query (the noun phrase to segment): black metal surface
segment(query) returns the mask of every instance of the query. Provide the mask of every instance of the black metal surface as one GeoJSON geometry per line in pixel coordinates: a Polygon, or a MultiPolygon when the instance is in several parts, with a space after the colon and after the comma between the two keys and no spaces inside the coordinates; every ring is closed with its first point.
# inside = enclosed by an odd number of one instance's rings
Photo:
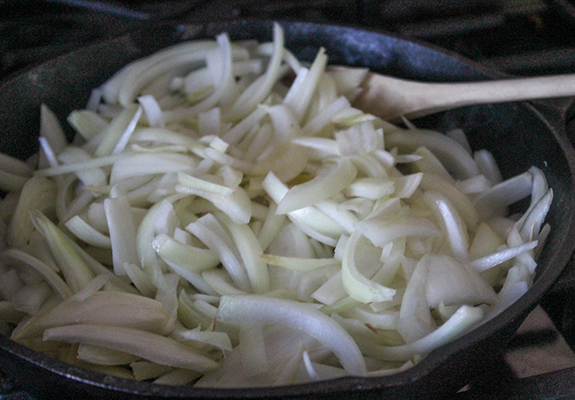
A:
{"type": "Polygon", "coordinates": [[[209,20],[246,18],[303,20],[313,22],[363,26],[390,31],[411,39],[421,39],[451,50],[501,70],[522,75],[529,75],[572,72],[575,68],[575,37],[564,33],[571,31],[575,18],[575,8],[570,0],[473,0],[464,2],[456,0],[411,0],[407,1],[387,0],[293,0],[264,0],[256,2],[245,0],[152,0],[144,2],[130,0],[0,0],[0,32],[4,40],[0,43],[0,73],[10,71],[34,61],[43,60],[90,42],[95,38],[109,37],[147,23],[151,20],[175,20],[202,23],[209,20]],[[79,35],[67,26],[61,27],[65,35],[52,37],[53,29],[63,19],[73,19],[75,23],[81,22],[85,28],[79,35]],[[15,37],[18,46],[11,45],[15,37]],[[31,41],[37,42],[26,46],[31,41]]]}
{"type": "Polygon", "coordinates": [[[0,50],[0,78],[7,75],[70,51],[104,38],[117,36],[124,32],[137,28],[142,21],[131,18],[122,18],[117,16],[95,12],[87,12],[79,8],[28,0],[21,1],[9,1],[4,4],[0,3],[0,50]]]}
{"type": "Polygon", "coordinates": [[[575,398],[575,372],[575,368],[570,368],[565,370],[552,372],[536,377],[527,378],[519,380],[515,379],[504,379],[499,381],[501,384],[485,386],[482,390],[470,391],[459,394],[456,399],[467,400],[480,400],[485,398],[485,391],[489,392],[489,399],[494,400],[522,400],[526,399],[549,400],[570,400],[575,398]]]}
{"type": "MultiPolygon", "coordinates": [[[[225,398],[229,397],[258,398],[364,398],[377,395],[392,398],[437,398],[446,394],[453,394],[473,377],[490,368],[523,319],[555,281],[570,258],[575,244],[570,238],[575,235],[574,220],[575,212],[574,155],[564,131],[564,115],[547,107],[542,113],[524,102],[459,109],[422,119],[417,124],[443,130],[456,126],[464,128],[473,147],[491,149],[502,165],[504,175],[509,176],[536,165],[544,170],[555,193],[555,201],[548,219],[554,230],[541,257],[536,282],[527,294],[502,314],[464,337],[434,352],[411,370],[389,377],[367,379],[345,378],[333,381],[279,388],[244,390],[219,390],[163,387],[146,383],[128,381],[76,368],[54,360],[0,337],[0,359],[7,372],[14,375],[40,398],[104,398],[108,399],[155,398],[225,398]]],[[[90,88],[98,86],[113,72],[127,62],[179,40],[213,36],[226,30],[234,40],[249,38],[270,40],[271,22],[241,22],[237,21],[196,25],[154,26],[74,52],[0,84],[0,127],[5,134],[0,137],[0,151],[23,157],[35,152],[39,104],[45,102],[63,119],[72,109],[84,106],[90,88]]],[[[325,47],[333,63],[363,66],[398,76],[423,80],[446,81],[478,80],[489,76],[489,71],[456,56],[380,33],[335,26],[285,22],[286,46],[303,59],[312,59],[320,45],[325,47]]]]}
{"type": "Polygon", "coordinates": [[[206,2],[206,0],[200,0],[174,1],[150,0],[145,2],[125,0],[108,0],[102,1],[80,0],[47,0],[51,3],[65,5],[77,8],[100,12],[106,14],[130,18],[140,20],[157,20],[178,18],[194,9],[199,5],[206,2]]]}
{"type": "Polygon", "coordinates": [[[575,65],[572,55],[575,50],[575,38],[565,33],[571,30],[575,21],[575,8],[570,0],[536,0],[504,1],[500,0],[468,1],[463,2],[454,0],[431,1],[419,0],[398,1],[390,0],[373,1],[365,0],[364,14],[365,22],[372,26],[382,27],[412,39],[422,39],[451,50],[489,66],[511,73],[522,75],[532,75],[573,72],[575,65]]]}

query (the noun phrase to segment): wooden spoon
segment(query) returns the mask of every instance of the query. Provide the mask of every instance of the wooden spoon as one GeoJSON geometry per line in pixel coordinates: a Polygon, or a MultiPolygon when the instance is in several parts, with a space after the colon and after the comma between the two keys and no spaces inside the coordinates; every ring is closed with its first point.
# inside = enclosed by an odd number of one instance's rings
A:
{"type": "Polygon", "coordinates": [[[575,96],[575,74],[571,74],[526,78],[516,78],[501,80],[458,83],[425,83],[400,79],[369,72],[363,83],[364,91],[354,102],[354,106],[388,121],[397,121],[401,115],[410,118],[415,118],[441,111],[469,105],[539,99],[575,96]]]}

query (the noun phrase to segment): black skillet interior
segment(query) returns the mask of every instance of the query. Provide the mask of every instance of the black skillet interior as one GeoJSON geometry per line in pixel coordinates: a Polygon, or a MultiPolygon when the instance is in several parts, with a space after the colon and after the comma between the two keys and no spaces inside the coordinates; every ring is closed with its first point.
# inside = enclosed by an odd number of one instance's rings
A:
{"type": "MultiPolygon", "coordinates": [[[[506,177],[522,172],[534,164],[544,170],[556,196],[549,218],[553,232],[541,257],[536,281],[532,289],[504,313],[460,339],[432,353],[411,370],[393,376],[368,379],[348,378],[318,383],[277,388],[242,390],[217,390],[167,387],[123,380],[73,367],[39,354],[0,336],[0,359],[3,365],[41,398],[159,398],[268,398],[272,397],[357,398],[378,394],[398,398],[413,398],[434,393],[452,393],[467,383],[473,375],[485,372],[530,310],[558,277],[573,252],[574,218],[574,151],[564,135],[562,116],[550,109],[543,115],[526,102],[465,108],[446,112],[416,121],[417,125],[442,131],[455,127],[464,128],[474,149],[487,148],[494,153],[506,177]]],[[[68,54],[0,83],[0,151],[24,158],[37,151],[37,141],[39,106],[43,101],[64,120],[70,111],[84,106],[91,88],[98,86],[115,71],[130,61],[182,40],[213,37],[220,32],[228,32],[233,40],[250,39],[271,40],[272,22],[238,21],[195,25],[154,26],[68,54]]],[[[496,75],[454,55],[380,33],[350,28],[304,23],[283,22],[287,46],[301,59],[312,61],[320,45],[325,47],[331,63],[366,67],[395,76],[428,81],[464,81],[477,80],[496,75]]]]}

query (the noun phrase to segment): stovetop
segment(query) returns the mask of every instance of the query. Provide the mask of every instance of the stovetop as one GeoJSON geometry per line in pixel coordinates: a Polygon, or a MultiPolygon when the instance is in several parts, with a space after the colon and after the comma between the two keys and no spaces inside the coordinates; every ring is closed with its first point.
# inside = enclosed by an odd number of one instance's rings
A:
{"type": "MultiPolygon", "coordinates": [[[[131,0],[0,0],[0,79],[48,59],[90,43],[144,26],[154,20],[175,20],[185,22],[203,22],[216,19],[260,18],[342,24],[384,30],[451,50],[493,68],[512,74],[524,76],[575,72],[575,35],[570,34],[575,28],[575,3],[567,0],[398,0],[260,0],[256,2],[245,0],[150,0],[146,2],[131,0]]],[[[463,400],[504,399],[575,399],[575,263],[572,262],[558,283],[529,317],[509,345],[496,370],[487,371],[452,397],[463,400]]],[[[29,395],[24,387],[3,373],[0,365],[0,400],[40,400],[29,395]]],[[[567,117],[568,131],[575,143],[575,118],[567,117]]]]}
{"type": "Polygon", "coordinates": [[[248,18],[289,19],[352,25],[386,30],[408,38],[422,40],[449,49],[487,65],[514,74],[529,75],[571,72],[575,70],[575,35],[565,34],[575,28],[575,5],[568,0],[442,0],[263,0],[256,2],[245,0],[150,0],[143,2],[132,0],[0,0],[0,75],[13,72],[31,63],[36,63],[103,37],[110,37],[156,20],[206,21],[216,19],[248,18]]]}

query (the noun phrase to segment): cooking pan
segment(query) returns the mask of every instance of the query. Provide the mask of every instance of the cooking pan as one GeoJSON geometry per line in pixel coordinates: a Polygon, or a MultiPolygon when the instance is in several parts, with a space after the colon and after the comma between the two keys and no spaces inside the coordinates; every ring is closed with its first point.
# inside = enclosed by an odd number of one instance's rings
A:
{"type": "MultiPolygon", "coordinates": [[[[544,171],[556,197],[548,217],[552,232],[541,255],[533,287],[513,305],[495,318],[459,339],[433,352],[411,369],[392,376],[373,378],[348,377],[315,383],[272,388],[240,389],[196,389],[192,387],[170,387],[126,380],[74,367],[31,350],[0,336],[0,360],[2,367],[40,398],[103,398],[108,399],[165,398],[337,398],[411,398],[424,397],[437,398],[444,394],[452,394],[478,375],[488,373],[490,366],[499,361],[501,352],[523,320],[557,279],[573,253],[575,233],[575,156],[565,133],[564,114],[558,110],[544,105],[536,108],[526,102],[468,107],[438,114],[415,121],[417,125],[442,131],[456,127],[464,129],[473,148],[492,150],[506,178],[536,165],[544,171]]],[[[250,39],[271,40],[272,22],[236,21],[189,25],[156,25],[87,47],[43,64],[0,83],[0,151],[24,158],[36,152],[40,104],[44,102],[63,120],[71,110],[85,106],[91,88],[99,86],[113,73],[128,62],[182,40],[212,37],[225,30],[233,40],[250,39]]],[[[428,81],[473,81],[498,75],[452,54],[382,33],[347,27],[291,22],[284,22],[286,46],[302,59],[312,61],[320,45],[325,47],[332,63],[368,67],[375,71],[406,78],[428,81]]]]}

